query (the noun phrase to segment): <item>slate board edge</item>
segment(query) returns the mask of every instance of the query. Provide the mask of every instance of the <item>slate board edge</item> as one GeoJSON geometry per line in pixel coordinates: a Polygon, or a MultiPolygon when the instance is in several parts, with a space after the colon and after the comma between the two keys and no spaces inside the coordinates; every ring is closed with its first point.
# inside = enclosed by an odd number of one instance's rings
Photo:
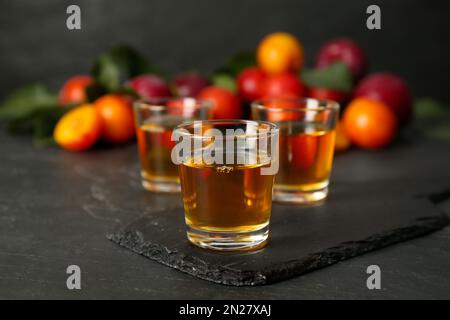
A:
{"type": "Polygon", "coordinates": [[[220,284],[235,286],[249,286],[264,285],[289,279],[348,259],[404,241],[434,232],[448,225],[449,221],[447,216],[443,214],[441,216],[416,219],[415,224],[410,226],[391,230],[377,234],[365,239],[357,241],[345,242],[317,253],[311,254],[302,259],[287,261],[274,265],[269,269],[258,272],[235,269],[209,263],[193,256],[189,256],[177,251],[173,251],[163,245],[143,240],[141,232],[122,230],[112,234],[108,234],[107,238],[113,242],[143,256],[196,277],[220,284]]]}

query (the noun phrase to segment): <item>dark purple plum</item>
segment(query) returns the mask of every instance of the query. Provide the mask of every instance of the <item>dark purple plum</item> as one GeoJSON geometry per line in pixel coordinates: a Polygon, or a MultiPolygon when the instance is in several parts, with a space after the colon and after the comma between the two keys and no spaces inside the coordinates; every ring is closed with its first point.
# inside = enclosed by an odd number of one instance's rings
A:
{"type": "Polygon", "coordinates": [[[170,92],[169,88],[167,84],[163,79],[156,75],[150,74],[141,75],[136,77],[132,79],[128,82],[128,86],[135,90],[141,97],[146,99],[164,97],[170,97],[170,92]]]}
{"type": "Polygon", "coordinates": [[[208,86],[208,82],[207,78],[200,74],[196,72],[185,72],[175,76],[171,84],[171,86],[175,95],[181,97],[196,97],[202,89],[208,86]]]}

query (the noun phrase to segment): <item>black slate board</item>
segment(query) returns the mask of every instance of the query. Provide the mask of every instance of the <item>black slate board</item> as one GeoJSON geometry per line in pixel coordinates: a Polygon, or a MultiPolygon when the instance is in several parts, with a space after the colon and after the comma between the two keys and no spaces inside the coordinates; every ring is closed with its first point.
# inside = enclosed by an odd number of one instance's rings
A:
{"type": "MultiPolygon", "coordinates": [[[[222,284],[238,286],[263,285],[283,280],[354,257],[358,255],[435,231],[447,225],[449,219],[439,211],[432,202],[433,198],[406,192],[401,184],[377,183],[361,183],[351,182],[333,186],[329,199],[323,204],[307,207],[275,204],[272,212],[270,241],[267,247],[257,252],[232,254],[212,252],[198,248],[188,243],[185,233],[183,208],[173,208],[142,217],[106,237],[114,242],[148,258],[200,278],[222,284]]],[[[413,189],[409,183],[409,190],[413,189]]]]}

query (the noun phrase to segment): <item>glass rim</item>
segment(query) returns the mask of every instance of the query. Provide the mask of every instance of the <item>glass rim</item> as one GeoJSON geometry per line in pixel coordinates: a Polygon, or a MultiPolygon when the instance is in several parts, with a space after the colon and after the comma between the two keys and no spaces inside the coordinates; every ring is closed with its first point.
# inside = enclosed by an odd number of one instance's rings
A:
{"type": "MultiPolygon", "coordinates": [[[[239,137],[247,139],[250,138],[257,138],[269,135],[270,137],[274,136],[279,133],[279,129],[276,124],[268,121],[255,120],[235,119],[217,119],[213,120],[197,120],[185,122],[179,125],[174,128],[174,133],[175,131],[179,132],[181,136],[188,136],[194,139],[210,139],[215,136],[210,136],[200,135],[193,133],[187,133],[183,131],[177,131],[177,130],[181,129],[185,129],[188,127],[194,127],[195,123],[210,124],[217,124],[222,123],[227,124],[227,123],[235,125],[242,124],[256,124],[258,128],[261,125],[267,125],[269,129],[265,132],[262,132],[254,134],[249,134],[245,133],[242,135],[233,135],[233,137],[239,137]]],[[[227,137],[225,134],[221,139],[226,139],[227,137]]]]}
{"type": "Polygon", "coordinates": [[[251,108],[258,110],[265,110],[279,112],[293,112],[316,111],[327,111],[325,110],[339,111],[341,105],[337,102],[332,100],[328,100],[311,98],[291,98],[287,97],[285,98],[265,98],[256,100],[251,103],[251,108]],[[270,101],[278,101],[276,100],[287,101],[296,101],[305,103],[305,107],[270,107],[264,104],[270,101]],[[307,104],[313,102],[318,106],[307,106],[307,104]]]}
{"type": "Polygon", "coordinates": [[[133,102],[133,107],[138,110],[139,109],[144,109],[152,111],[161,111],[169,109],[179,108],[183,109],[185,108],[206,109],[210,109],[214,106],[210,101],[206,100],[202,100],[192,97],[157,97],[150,99],[142,98],[138,99],[133,102]],[[169,106],[164,104],[170,101],[175,101],[178,100],[185,100],[194,101],[195,104],[188,106],[182,105],[184,106],[176,106],[178,105],[169,106]]]}

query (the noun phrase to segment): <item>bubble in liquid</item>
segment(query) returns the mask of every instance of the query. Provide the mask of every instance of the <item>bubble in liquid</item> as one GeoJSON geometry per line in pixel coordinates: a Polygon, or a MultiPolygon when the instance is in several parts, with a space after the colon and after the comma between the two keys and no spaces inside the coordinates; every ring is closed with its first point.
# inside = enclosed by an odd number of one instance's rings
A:
{"type": "Polygon", "coordinates": [[[230,166],[222,165],[224,166],[217,167],[216,170],[217,172],[222,173],[230,173],[234,168],[230,166]]]}

